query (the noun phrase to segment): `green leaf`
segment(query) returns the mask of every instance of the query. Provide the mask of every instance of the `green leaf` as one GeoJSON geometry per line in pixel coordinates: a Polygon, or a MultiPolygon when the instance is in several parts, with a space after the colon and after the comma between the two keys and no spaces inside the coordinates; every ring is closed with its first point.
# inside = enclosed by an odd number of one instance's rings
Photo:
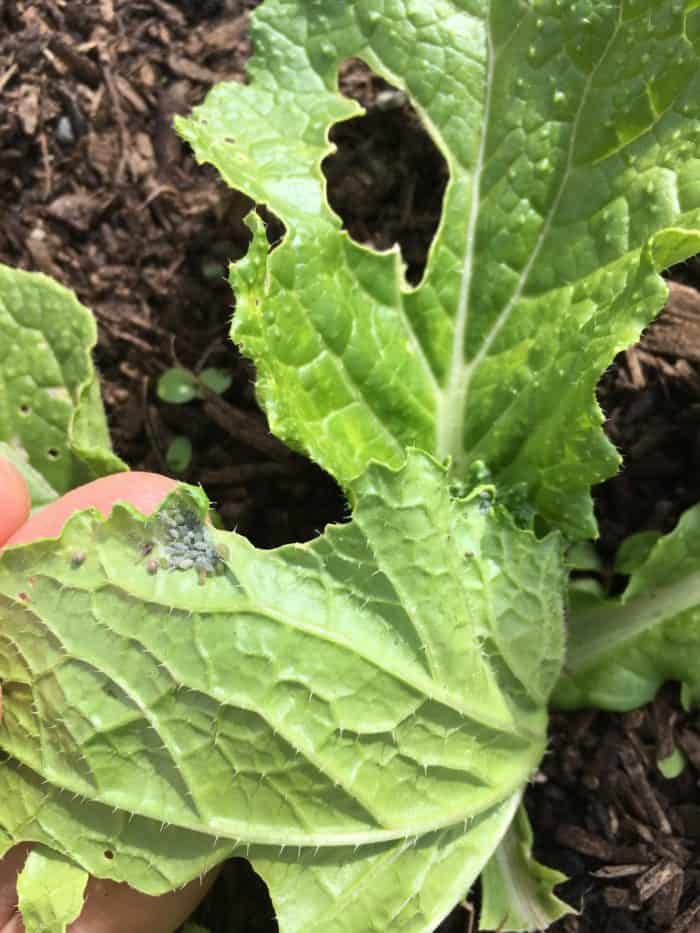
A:
{"type": "Polygon", "coordinates": [[[635,534],[624,540],[620,546],[616,556],[614,569],[616,573],[630,575],[644,564],[656,543],[662,535],[659,531],[650,530],[635,534]]]}
{"type": "Polygon", "coordinates": [[[177,473],[183,473],[188,467],[191,461],[192,455],[192,444],[189,438],[183,435],[178,435],[172,440],[167,449],[165,457],[168,465],[170,469],[177,473]]]}
{"type": "Polygon", "coordinates": [[[568,567],[572,570],[582,572],[588,571],[594,573],[596,573],[602,570],[603,564],[593,542],[589,541],[578,541],[568,548],[566,554],[566,560],[568,567]]]}
{"type": "Polygon", "coordinates": [[[90,353],[96,342],[96,325],[90,312],[79,303],[73,293],[43,275],[16,270],[0,264],[0,341],[5,357],[0,373],[0,440],[16,452],[12,458],[32,481],[33,507],[45,503],[51,492],[62,493],[100,476],[125,469],[125,465],[111,452],[105,418],[90,353]]]}
{"type": "Polygon", "coordinates": [[[661,685],[668,680],[680,681],[686,705],[700,702],[700,535],[700,505],[685,512],[674,531],[656,540],[643,563],[637,561],[628,585],[620,598],[597,602],[589,610],[584,607],[570,615],[566,667],[554,695],[555,704],[564,708],[592,706],[621,711],[634,709],[651,700],[661,685]]]}
{"type": "Polygon", "coordinates": [[[218,394],[224,394],[232,383],[232,376],[228,371],[218,368],[206,368],[199,373],[197,377],[198,381],[212,391],[218,394]]]}
{"type": "Polygon", "coordinates": [[[195,376],[191,371],[177,367],[166,370],[160,377],[157,386],[157,394],[163,401],[174,404],[184,404],[197,397],[197,389],[195,376]]]}
{"type": "Polygon", "coordinates": [[[259,370],[258,392],[274,433],[311,456],[346,485],[373,459],[397,466],[410,444],[452,461],[454,476],[463,477],[474,458],[484,460],[501,486],[526,484],[530,500],[549,523],[582,538],[596,535],[588,487],[615,473],[620,459],[603,434],[593,388],[616,352],[633,342],[664,301],[666,291],[657,271],[700,250],[700,188],[697,148],[700,140],[700,11],[694,3],[645,0],[564,4],[559,0],[417,1],[398,4],[305,0],[268,0],[253,15],[251,29],[255,55],[249,66],[249,84],[220,84],[178,129],[201,161],[211,162],[231,186],[268,205],[287,227],[283,241],[270,253],[260,218],[248,218],[254,238],[246,257],[230,269],[237,302],[232,333],[259,370]],[[328,128],[362,111],[337,91],[337,64],[356,55],[409,96],[450,167],[441,220],[423,279],[416,289],[406,283],[397,249],[379,254],[351,241],[326,201],[321,162],[332,150],[328,128]]]}
{"type": "Polygon", "coordinates": [[[561,668],[563,560],[558,535],[539,540],[516,526],[483,487],[464,498],[452,499],[445,471],[417,451],[397,473],[376,464],[353,485],[354,519],[308,544],[258,552],[244,538],[202,524],[208,504],[201,491],[180,486],[155,517],[145,518],[126,505],[117,505],[108,521],[91,510],[71,518],[58,543],[46,540],[5,550],[0,561],[0,675],[5,693],[0,745],[10,757],[0,763],[0,826],[10,842],[34,839],[68,855],[92,874],[120,879],[153,894],[188,880],[228,854],[246,852],[271,886],[273,900],[290,898],[291,861],[307,865],[304,902],[288,910],[307,912],[303,928],[290,920],[286,930],[324,928],[330,887],[342,893],[349,917],[372,902],[378,913],[407,910],[405,929],[418,931],[451,906],[458,883],[466,887],[506,829],[524,785],[537,766],[546,744],[546,701],[561,668]],[[212,560],[217,572],[208,573],[184,563],[179,546],[212,560]],[[90,832],[76,832],[76,819],[90,825],[90,832]],[[364,876],[382,881],[363,888],[364,876]]]}
{"type": "Polygon", "coordinates": [[[553,891],[555,886],[567,880],[566,876],[537,862],[532,855],[533,836],[531,827],[525,808],[521,806],[503,839],[481,874],[482,902],[479,927],[480,931],[534,931],[545,930],[560,917],[573,912],[571,907],[556,897],[553,891]]]}
{"type": "Polygon", "coordinates": [[[67,925],[77,918],[82,909],[84,892],[88,879],[87,872],[68,859],[43,846],[36,846],[31,850],[17,879],[18,905],[26,933],[65,933],[67,925]]]}
{"type": "Polygon", "coordinates": [[[497,807],[475,818],[468,827],[454,826],[420,837],[354,850],[350,848],[331,848],[318,852],[303,849],[300,856],[293,852],[287,860],[270,854],[253,858],[254,865],[269,885],[281,931],[356,933],[367,930],[431,933],[476,880],[496,842],[502,836],[512,819],[520,797],[517,793],[497,807]]]}
{"type": "Polygon", "coordinates": [[[666,779],[672,780],[680,776],[687,766],[687,761],[682,750],[674,745],[672,752],[665,758],[657,760],[657,766],[659,770],[666,779]]]}

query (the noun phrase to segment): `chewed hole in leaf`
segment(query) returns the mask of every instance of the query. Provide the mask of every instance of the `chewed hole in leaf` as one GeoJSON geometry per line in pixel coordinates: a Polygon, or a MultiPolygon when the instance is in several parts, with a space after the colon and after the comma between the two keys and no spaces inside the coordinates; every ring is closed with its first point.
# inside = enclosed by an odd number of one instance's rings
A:
{"type": "Polygon", "coordinates": [[[384,251],[398,242],[406,268],[406,278],[413,285],[419,281],[425,267],[428,252],[439,223],[443,196],[449,175],[446,161],[403,91],[391,86],[359,59],[349,59],[339,67],[339,88],[344,95],[358,100],[367,111],[364,116],[334,124],[329,137],[338,150],[325,159],[322,166],[327,182],[327,195],[331,207],[341,218],[350,236],[359,243],[384,251]]]}

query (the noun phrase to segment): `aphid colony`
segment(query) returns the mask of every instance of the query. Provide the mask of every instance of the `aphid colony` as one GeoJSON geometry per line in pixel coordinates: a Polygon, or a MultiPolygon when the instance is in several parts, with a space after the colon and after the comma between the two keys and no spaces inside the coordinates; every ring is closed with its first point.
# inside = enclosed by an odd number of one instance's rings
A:
{"type": "Polygon", "coordinates": [[[207,528],[193,511],[166,512],[162,517],[165,539],[163,543],[166,566],[169,571],[195,569],[201,576],[207,576],[223,569],[223,555],[213,542],[207,528]]]}
{"type": "MultiPolygon", "coordinates": [[[[172,571],[196,570],[201,584],[211,575],[224,572],[228,549],[223,545],[216,545],[212,540],[209,529],[193,510],[179,509],[167,511],[156,518],[159,542],[151,540],[140,545],[141,559],[149,558],[146,563],[147,574],[154,575],[161,569],[172,571]]],[[[84,565],[87,555],[82,551],[74,551],[70,558],[71,567],[76,570],[84,565]]]]}

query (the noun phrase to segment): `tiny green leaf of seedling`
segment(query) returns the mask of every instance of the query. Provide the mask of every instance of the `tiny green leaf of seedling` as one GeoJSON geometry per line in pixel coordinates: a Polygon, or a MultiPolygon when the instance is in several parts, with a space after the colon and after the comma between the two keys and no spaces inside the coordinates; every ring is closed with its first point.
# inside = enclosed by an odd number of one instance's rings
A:
{"type": "Polygon", "coordinates": [[[672,780],[680,776],[685,769],[687,762],[682,750],[675,745],[671,753],[665,758],[657,760],[657,766],[659,770],[666,779],[672,780]]]}
{"type": "Polygon", "coordinates": [[[232,385],[232,378],[229,372],[219,368],[211,367],[203,370],[197,375],[190,371],[181,367],[174,367],[165,371],[158,380],[157,392],[160,399],[171,404],[184,404],[194,399],[203,397],[203,388],[218,394],[223,394],[232,385]]]}
{"type": "Polygon", "coordinates": [[[188,370],[178,367],[174,367],[167,370],[160,376],[157,387],[158,396],[164,401],[175,404],[185,404],[198,396],[196,380],[194,374],[188,370]]]}
{"type": "Polygon", "coordinates": [[[202,369],[197,378],[199,382],[209,390],[218,394],[223,394],[232,385],[232,377],[228,371],[218,368],[211,368],[202,369]]]}
{"type": "Polygon", "coordinates": [[[181,435],[177,435],[171,442],[168,447],[166,453],[166,461],[170,469],[174,472],[180,474],[186,471],[191,461],[192,453],[192,444],[188,437],[181,435]]]}

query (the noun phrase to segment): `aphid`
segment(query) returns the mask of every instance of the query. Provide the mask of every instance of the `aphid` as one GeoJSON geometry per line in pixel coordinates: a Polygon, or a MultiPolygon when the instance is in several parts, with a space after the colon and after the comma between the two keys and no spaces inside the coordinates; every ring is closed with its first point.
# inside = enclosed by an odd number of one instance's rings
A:
{"type": "Polygon", "coordinates": [[[178,514],[171,513],[163,517],[165,535],[166,539],[163,545],[167,569],[171,571],[187,571],[193,569],[197,572],[200,584],[204,583],[206,578],[218,571],[222,561],[222,555],[212,541],[209,530],[194,512],[184,511],[178,514]]]}
{"type": "Polygon", "coordinates": [[[77,569],[82,566],[86,559],[86,553],[81,551],[77,551],[72,554],[70,563],[73,569],[77,569]]]}

